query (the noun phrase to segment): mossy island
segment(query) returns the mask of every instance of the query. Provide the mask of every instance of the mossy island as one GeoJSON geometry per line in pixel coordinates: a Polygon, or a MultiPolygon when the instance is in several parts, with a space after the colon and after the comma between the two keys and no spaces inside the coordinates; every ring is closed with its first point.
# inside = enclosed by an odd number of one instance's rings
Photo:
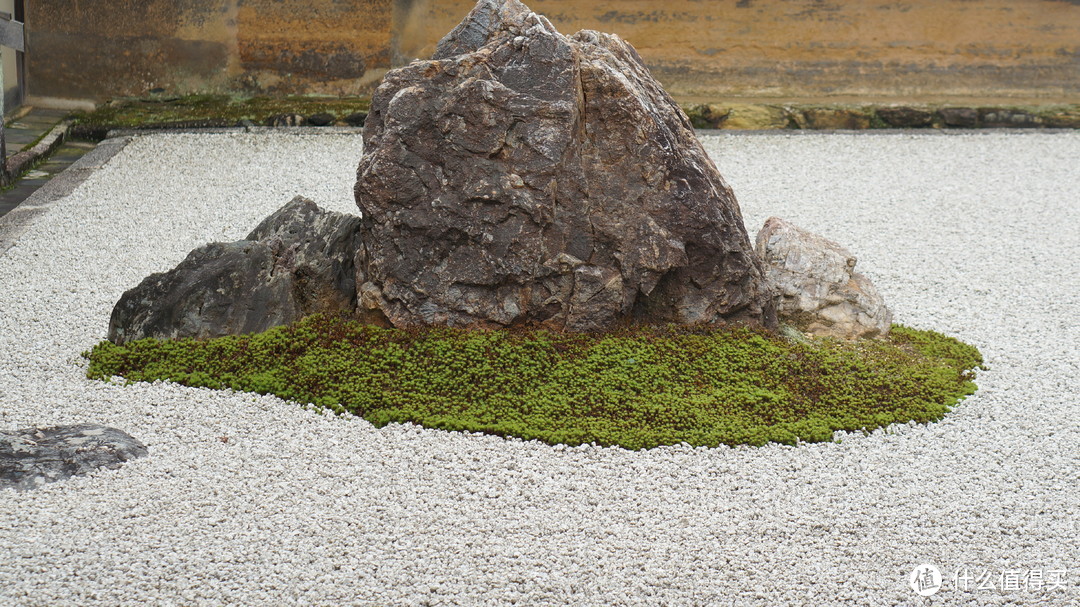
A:
{"type": "Polygon", "coordinates": [[[644,327],[592,334],[538,330],[384,329],[341,318],[317,315],[258,334],[201,340],[140,340],[119,346],[105,340],[90,352],[89,378],[108,380],[119,375],[129,381],[170,381],[190,386],[271,394],[329,412],[358,415],[377,426],[405,422],[452,431],[478,432],[571,445],[590,443],[636,449],[683,443],[706,447],[831,441],[835,431],[869,431],[895,423],[939,421],[956,402],[975,391],[974,371],[983,361],[976,348],[937,333],[894,326],[887,338],[850,341],[831,338],[793,338],[744,327],[713,328],[644,327]]]}
{"type": "Polygon", "coordinates": [[[110,321],[110,340],[89,351],[91,378],[175,382],[192,386],[269,393],[326,411],[359,415],[378,426],[396,422],[573,445],[591,443],[637,449],[684,443],[696,446],[786,444],[827,441],[838,431],[868,431],[891,424],[939,420],[959,399],[975,391],[973,370],[983,363],[977,349],[939,334],[891,325],[892,314],[849,250],[774,217],[751,244],[735,196],[697,139],[690,120],[650,74],[631,45],[614,35],[584,30],[568,37],[516,0],[484,0],[438,44],[433,58],[390,71],[372,98],[354,193],[360,216],[328,212],[299,196],[261,224],[243,241],[202,246],[170,272],[151,275],[119,300],[110,321]]]}

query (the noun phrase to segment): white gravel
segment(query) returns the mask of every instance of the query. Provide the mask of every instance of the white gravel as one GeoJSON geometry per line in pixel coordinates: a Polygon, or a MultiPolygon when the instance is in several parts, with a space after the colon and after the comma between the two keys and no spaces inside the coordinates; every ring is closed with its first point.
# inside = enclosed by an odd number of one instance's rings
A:
{"type": "Polygon", "coordinates": [[[166,270],[203,242],[242,238],[257,222],[299,193],[335,210],[354,211],[351,189],[362,141],[349,135],[158,135],[141,137],[38,220],[0,260],[0,428],[91,422],[117,426],[148,444],[151,455],[120,468],[22,493],[0,490],[0,605],[696,605],[1080,605],[1077,379],[1080,375],[1080,133],[1064,133],[730,135],[705,137],[707,146],[738,195],[752,235],[768,215],[778,215],[849,246],[904,324],[943,331],[979,346],[992,370],[980,374],[979,391],[939,423],[843,437],[841,442],[790,447],[695,449],[678,447],[631,453],[617,448],[568,448],[395,425],[378,431],[362,419],[321,416],[276,398],[159,384],[113,385],[87,380],[80,353],[104,338],[113,302],[148,273],[166,270]],[[945,588],[926,602],[908,587],[908,573],[924,561],[942,569],[945,588]],[[989,574],[996,590],[960,589],[952,576],[989,574]],[[1049,587],[1064,568],[1064,588],[1049,587]]]}

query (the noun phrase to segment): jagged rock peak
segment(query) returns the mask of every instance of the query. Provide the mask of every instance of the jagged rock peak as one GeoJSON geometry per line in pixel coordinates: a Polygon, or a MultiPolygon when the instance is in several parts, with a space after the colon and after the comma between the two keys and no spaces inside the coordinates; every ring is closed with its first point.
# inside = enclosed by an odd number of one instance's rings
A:
{"type": "Polygon", "coordinates": [[[686,116],[649,73],[633,47],[615,35],[584,31],[568,38],[517,0],[482,0],[439,45],[432,61],[418,61],[388,73],[373,98],[355,192],[362,215],[362,248],[356,259],[361,308],[397,326],[428,324],[495,327],[526,323],[583,331],[609,328],[627,322],[688,324],[733,321],[775,326],[775,314],[760,264],[750,244],[735,197],[699,143],[686,116]]]}
{"type": "Polygon", "coordinates": [[[546,27],[552,34],[557,32],[546,18],[539,16],[518,0],[480,0],[464,19],[438,43],[432,59],[441,59],[473,52],[484,46],[498,33],[517,35],[525,29],[525,24],[531,20],[536,24],[546,27]]]}

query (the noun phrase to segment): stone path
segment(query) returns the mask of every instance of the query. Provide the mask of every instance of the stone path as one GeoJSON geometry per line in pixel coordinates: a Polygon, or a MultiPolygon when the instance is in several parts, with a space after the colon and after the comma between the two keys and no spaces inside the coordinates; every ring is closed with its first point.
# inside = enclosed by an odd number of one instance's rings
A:
{"type": "MultiPolygon", "coordinates": [[[[61,172],[93,148],[95,144],[84,142],[66,142],[42,164],[28,172],[10,188],[0,191],[0,216],[10,212],[50,179],[61,172]]],[[[39,140],[44,134],[61,122],[68,112],[61,110],[31,108],[29,112],[5,125],[4,130],[8,158],[39,140]]]]}

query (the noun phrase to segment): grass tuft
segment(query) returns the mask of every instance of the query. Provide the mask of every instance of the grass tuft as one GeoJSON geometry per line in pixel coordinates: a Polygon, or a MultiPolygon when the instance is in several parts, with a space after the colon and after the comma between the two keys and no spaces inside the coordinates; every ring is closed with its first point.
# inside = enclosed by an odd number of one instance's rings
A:
{"type": "Polygon", "coordinates": [[[443,328],[382,329],[339,318],[318,315],[262,333],[201,341],[144,339],[120,346],[104,341],[85,354],[90,360],[88,377],[106,380],[119,375],[131,382],[165,380],[192,386],[270,394],[337,412],[360,415],[377,426],[405,421],[444,430],[481,432],[570,445],[593,443],[635,450],[684,442],[694,446],[786,444],[830,441],[835,430],[871,430],[895,423],[939,421],[959,400],[975,391],[974,371],[983,361],[976,348],[934,332],[895,326],[888,339],[849,342],[829,339],[791,340],[743,327],[704,328],[638,327],[600,334],[574,334],[535,330],[468,331],[443,328]]]}

